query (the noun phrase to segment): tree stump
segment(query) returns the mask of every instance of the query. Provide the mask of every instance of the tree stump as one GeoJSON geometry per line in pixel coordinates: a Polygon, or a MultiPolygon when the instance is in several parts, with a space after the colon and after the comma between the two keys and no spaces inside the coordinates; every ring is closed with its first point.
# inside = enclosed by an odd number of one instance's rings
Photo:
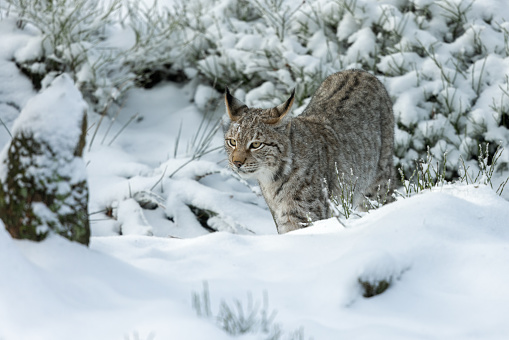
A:
{"type": "Polygon", "coordinates": [[[15,122],[12,131],[13,139],[0,156],[0,216],[12,238],[27,239],[38,241],[42,240],[50,233],[56,233],[73,241],[88,245],[90,236],[88,216],[88,188],[86,176],[86,167],[82,157],[86,134],[86,105],[81,94],[68,75],[64,74],[53,80],[51,84],[29,101],[15,122]]]}

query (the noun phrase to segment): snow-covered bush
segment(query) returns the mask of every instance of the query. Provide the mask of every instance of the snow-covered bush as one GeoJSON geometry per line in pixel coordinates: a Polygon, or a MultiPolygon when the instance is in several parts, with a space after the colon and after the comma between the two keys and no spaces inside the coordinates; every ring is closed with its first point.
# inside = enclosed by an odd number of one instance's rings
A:
{"type": "MultiPolygon", "coordinates": [[[[472,167],[477,167],[478,144],[490,142],[490,156],[499,144],[507,149],[509,137],[509,83],[508,79],[509,35],[508,15],[501,0],[493,1],[489,7],[475,1],[443,0],[381,0],[376,2],[365,0],[320,0],[301,2],[278,0],[209,1],[201,0],[175,2],[173,7],[114,1],[103,3],[96,0],[60,0],[56,2],[9,0],[10,8],[16,11],[21,23],[29,22],[41,31],[41,52],[29,59],[30,47],[16,54],[22,69],[53,68],[47,65],[59,64],[58,70],[73,72],[82,89],[104,108],[134,81],[139,85],[150,86],[162,79],[186,80],[194,79],[220,90],[227,86],[236,90],[234,94],[249,105],[272,105],[282,99],[295,86],[297,91],[296,113],[300,112],[322,80],[331,73],[351,67],[363,68],[379,76],[386,85],[394,102],[394,112],[397,120],[396,139],[397,165],[409,176],[415,167],[415,159],[425,158],[428,146],[435,157],[440,158],[447,152],[446,175],[448,179],[458,176],[460,156],[472,167]]],[[[499,169],[508,169],[509,155],[505,154],[499,159],[499,169]]]]}
{"type": "Polygon", "coordinates": [[[82,98],[81,94],[67,75],[62,75],[54,80],[50,86],[31,99],[23,110],[13,126],[13,139],[0,154],[0,217],[13,238],[25,238],[33,240],[43,240],[51,231],[77,242],[88,244],[90,235],[87,207],[88,203],[88,189],[85,164],[82,158],[82,154],[85,143],[86,125],[86,105],[82,98]]]}
{"type": "Polygon", "coordinates": [[[413,172],[409,177],[405,176],[402,169],[399,170],[401,182],[401,190],[394,192],[396,196],[407,198],[424,191],[429,190],[451,184],[462,185],[481,185],[490,186],[500,197],[509,181],[509,177],[501,177],[495,182],[495,172],[498,166],[498,162],[504,151],[502,147],[498,147],[493,155],[490,154],[490,145],[488,144],[484,147],[479,144],[478,162],[477,171],[472,171],[461,157],[458,171],[459,177],[450,183],[446,178],[447,158],[447,154],[444,154],[440,160],[435,158],[428,149],[426,159],[416,161],[416,167],[413,172]]]}
{"type": "MultiPolygon", "coordinates": [[[[478,143],[491,142],[490,156],[494,154],[497,144],[507,147],[509,138],[508,122],[509,94],[508,71],[509,31],[507,11],[501,10],[504,4],[498,0],[487,7],[478,2],[448,0],[436,1],[393,1],[341,0],[331,1],[319,0],[293,4],[285,1],[258,0],[247,2],[224,2],[224,7],[209,2],[209,9],[200,12],[198,28],[209,25],[202,38],[212,43],[193,67],[210,82],[237,88],[237,94],[249,105],[271,105],[296,86],[301,108],[325,76],[342,69],[356,67],[368,70],[379,76],[386,85],[394,101],[394,112],[397,119],[396,142],[397,165],[409,175],[415,166],[415,159],[425,158],[428,146],[437,159],[447,152],[446,177],[457,177],[460,156],[468,162],[478,158],[478,143]],[[247,8],[252,15],[246,17],[247,8]]],[[[507,169],[509,157],[506,153],[499,160],[499,169],[507,169]]],[[[476,162],[470,162],[469,166],[476,167],[476,162]]],[[[206,7],[205,2],[195,1],[206,7]]]]}
{"type": "MultiPolygon", "coordinates": [[[[394,100],[394,110],[398,120],[397,151],[400,164],[407,168],[416,156],[424,156],[428,144],[437,155],[449,150],[456,150],[449,157],[450,167],[456,166],[460,155],[471,157],[476,156],[478,140],[506,144],[509,115],[509,83],[506,75],[509,50],[509,26],[502,1],[494,1],[491,6],[484,6],[480,2],[452,0],[431,1],[423,0],[386,1],[349,0],[294,2],[281,0],[205,1],[176,2],[175,7],[149,6],[133,2],[86,0],[33,1],[9,0],[9,8],[18,15],[20,24],[30,23],[41,31],[40,52],[28,47],[16,55],[20,63],[44,57],[43,65],[29,64],[32,71],[39,67],[59,70],[75,73],[79,84],[86,83],[92,75],[118,88],[121,82],[116,76],[134,71],[140,84],[157,81],[146,79],[157,73],[172,72],[181,79],[199,77],[222,89],[226,86],[239,89],[247,104],[261,105],[275,102],[295,86],[301,106],[327,75],[345,68],[360,67],[379,75],[386,84],[394,100]],[[131,36],[120,41],[111,38],[114,30],[131,36]],[[113,72],[108,67],[125,68],[124,73],[113,72]]],[[[95,93],[99,98],[106,93],[95,93]]]]}
{"type": "MultiPolygon", "coordinates": [[[[224,2],[195,1],[180,8],[182,24],[188,37],[182,53],[188,59],[177,63],[190,75],[197,74],[220,89],[227,85],[237,89],[236,94],[249,105],[272,105],[293,88],[297,86],[298,113],[322,80],[328,75],[345,68],[358,67],[372,71],[384,81],[394,101],[394,110],[397,120],[396,143],[397,165],[409,175],[415,166],[415,159],[425,158],[428,146],[436,157],[440,158],[447,152],[447,178],[457,176],[460,156],[467,161],[478,158],[478,143],[491,142],[490,155],[494,154],[497,145],[508,146],[509,83],[506,77],[509,33],[505,11],[500,11],[501,1],[485,7],[481,3],[449,0],[435,1],[350,1],[346,0],[298,2],[263,0],[256,1],[224,2]]],[[[505,155],[498,161],[500,169],[508,168],[509,156],[505,155]]],[[[470,162],[471,167],[476,167],[476,162],[470,162]]]]}
{"type": "Polygon", "coordinates": [[[188,55],[191,48],[184,48],[189,39],[185,36],[185,29],[179,21],[183,18],[174,11],[158,6],[157,1],[150,6],[143,2],[129,0],[123,3],[127,13],[123,31],[132,33],[133,39],[123,56],[123,64],[135,77],[135,85],[149,88],[163,80],[181,81],[188,80],[184,70],[187,64],[184,60],[192,60],[196,58],[188,55]]]}
{"type": "Polygon", "coordinates": [[[133,77],[122,65],[121,51],[106,42],[113,26],[118,22],[121,12],[122,2],[118,0],[105,1],[95,0],[57,0],[53,1],[39,0],[7,0],[7,5],[4,9],[11,15],[16,17],[18,28],[34,31],[34,37],[30,43],[16,52],[14,58],[19,68],[30,77],[36,88],[43,86],[42,82],[48,83],[56,76],[62,73],[67,73],[72,77],[89,103],[98,111],[105,111],[110,106],[112,101],[118,100],[122,92],[132,85],[133,77]]]}

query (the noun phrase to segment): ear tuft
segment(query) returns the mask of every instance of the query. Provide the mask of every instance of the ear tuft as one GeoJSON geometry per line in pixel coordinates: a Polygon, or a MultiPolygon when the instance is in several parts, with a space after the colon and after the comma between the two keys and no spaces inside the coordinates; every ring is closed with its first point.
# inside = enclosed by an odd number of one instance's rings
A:
{"type": "Polygon", "coordinates": [[[271,118],[265,121],[265,123],[270,124],[276,124],[282,121],[285,116],[289,113],[293,104],[295,97],[295,89],[293,89],[289,98],[289,99],[282,104],[278,106],[275,107],[271,110],[273,114],[273,118],[271,118]]]}
{"type": "Polygon", "coordinates": [[[242,109],[247,106],[242,102],[231,95],[229,90],[226,86],[225,93],[225,104],[227,112],[229,117],[232,121],[236,121],[240,118],[242,109]]]}

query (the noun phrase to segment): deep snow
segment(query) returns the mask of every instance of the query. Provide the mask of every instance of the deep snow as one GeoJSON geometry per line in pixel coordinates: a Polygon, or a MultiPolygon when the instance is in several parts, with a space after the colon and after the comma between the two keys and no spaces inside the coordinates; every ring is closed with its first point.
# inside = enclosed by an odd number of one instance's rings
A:
{"type": "MultiPolygon", "coordinates": [[[[191,303],[191,292],[201,292],[203,280],[210,286],[213,313],[218,310],[220,299],[230,302],[237,298],[247,304],[246,293],[251,292],[257,301],[265,290],[268,294],[270,307],[278,311],[276,320],[286,332],[303,327],[305,336],[317,339],[505,339],[509,333],[506,317],[509,312],[509,295],[505,289],[509,275],[509,204],[485,186],[446,187],[391,204],[343,227],[334,220],[322,221],[309,228],[285,235],[249,236],[220,232],[189,239],[130,236],[93,237],[90,249],[55,236],[41,243],[13,240],[0,228],[0,270],[3,274],[0,283],[0,335],[5,339],[117,339],[137,333],[144,339],[152,333],[156,339],[229,339],[210,319],[197,317],[191,303]],[[358,278],[365,280],[393,280],[390,288],[383,294],[367,299],[362,297],[358,278]]],[[[240,338],[259,339],[263,336],[250,335],[240,338]]]]}

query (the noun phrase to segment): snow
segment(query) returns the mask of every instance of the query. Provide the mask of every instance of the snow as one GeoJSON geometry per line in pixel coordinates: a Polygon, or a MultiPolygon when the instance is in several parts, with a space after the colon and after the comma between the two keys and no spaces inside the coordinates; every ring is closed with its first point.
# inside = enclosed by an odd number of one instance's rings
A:
{"type": "Polygon", "coordinates": [[[198,85],[198,86],[195,93],[194,100],[194,101],[196,105],[201,111],[205,112],[209,111],[214,99],[217,99],[217,91],[213,88],[209,86],[202,85],[198,85]]]}
{"type": "Polygon", "coordinates": [[[32,134],[36,140],[43,141],[48,144],[51,149],[55,150],[59,149],[67,151],[66,156],[70,153],[72,155],[78,144],[79,138],[81,135],[81,123],[87,110],[87,106],[81,94],[67,74],[63,74],[55,79],[46,89],[39,94],[35,96],[27,103],[19,117],[13,125],[12,130],[13,135],[22,134],[32,134]],[[54,133],[56,121],[58,123],[59,133],[54,133]]]}
{"type": "Polygon", "coordinates": [[[0,40],[0,68],[3,72],[0,72],[0,121],[0,146],[5,145],[10,139],[10,130],[7,134],[3,125],[4,123],[7,127],[11,127],[15,119],[26,103],[35,93],[29,80],[21,76],[21,73],[12,60],[14,53],[26,43],[32,36],[14,31],[12,23],[7,20],[2,20],[0,23],[0,36],[3,36],[0,40]]]}
{"type": "Polygon", "coordinates": [[[153,333],[156,338],[223,339],[230,338],[213,325],[213,320],[197,317],[191,306],[191,291],[201,292],[202,281],[208,282],[213,311],[218,310],[220,298],[230,302],[244,297],[248,291],[256,298],[267,290],[271,306],[277,310],[277,320],[286,332],[304,326],[305,334],[316,339],[346,337],[358,339],[463,338],[503,339],[509,332],[505,317],[509,311],[509,299],[505,288],[509,275],[509,228],[509,203],[497,196],[487,187],[464,186],[443,188],[389,205],[343,227],[333,220],[318,222],[315,226],[285,235],[248,236],[221,232],[190,239],[160,238],[137,236],[94,237],[89,249],[55,236],[42,243],[12,240],[0,227],[0,253],[5,260],[0,263],[1,273],[9,273],[8,278],[0,281],[0,316],[3,321],[0,336],[5,338],[50,339],[112,339],[139,332],[143,336],[153,333]],[[391,287],[382,295],[367,299],[362,297],[359,280],[391,280],[391,287]],[[32,320],[27,328],[26,320],[32,320]]]}
{"type": "MultiPolygon", "coordinates": [[[[79,143],[79,139],[82,133],[82,123],[88,106],[83,99],[81,94],[67,74],[63,74],[53,80],[49,87],[43,90],[29,100],[13,124],[11,131],[13,136],[31,136],[42,145],[39,155],[32,156],[27,154],[22,154],[19,158],[26,168],[27,175],[38,180],[42,186],[47,187],[56,183],[47,183],[47,181],[57,175],[69,179],[71,185],[86,180],[85,167],[81,158],[75,157],[75,151],[79,143]],[[58,149],[59,157],[54,156],[58,149]]],[[[58,187],[55,193],[63,195],[70,192],[72,188],[68,187],[58,187]]],[[[7,144],[2,152],[0,163],[4,163],[10,144],[7,144]]],[[[4,166],[0,172],[0,178],[4,183],[6,174],[4,166]]],[[[60,186],[65,183],[59,183],[60,186]]]]}
{"type": "MultiPolygon", "coordinates": [[[[369,65],[377,51],[374,46],[384,39],[382,29],[401,34],[392,54],[382,56],[373,67],[389,76],[381,78],[392,97],[397,120],[395,161],[412,165],[426,146],[440,158],[445,151],[452,168],[477,144],[472,138],[479,126],[487,126],[483,136],[489,141],[509,141],[509,132],[491,106],[498,105],[507,113],[507,89],[508,59],[504,44],[509,16],[504,1],[474,2],[464,34],[450,44],[442,41],[449,32],[447,21],[433,0],[414,0],[409,3],[431,11],[432,21],[414,22],[414,13],[400,10],[406,1],[348,2],[353,9],[339,16],[339,4],[323,0],[305,3],[287,27],[309,26],[312,35],[295,36],[289,28],[282,39],[272,27],[231,18],[226,26],[217,20],[235,1],[224,0],[202,17],[210,29],[191,42],[199,52],[206,38],[219,44],[216,50],[208,45],[204,58],[184,68],[191,81],[184,85],[164,81],[150,89],[132,88],[106,119],[88,109],[89,126],[85,156],[92,238],[89,248],[51,234],[43,243],[13,240],[0,224],[0,339],[264,339],[269,337],[258,328],[251,334],[233,336],[222,330],[218,318],[224,302],[235,310],[238,301],[247,309],[251,298],[261,306],[266,293],[269,312],[276,311],[274,323],[283,333],[282,339],[508,339],[509,294],[506,288],[509,277],[509,202],[485,185],[446,185],[391,204],[349,220],[329,219],[286,235],[277,235],[274,223],[257,185],[234,177],[226,168],[221,131],[215,134],[204,113],[213,121],[224,114],[221,93],[198,78],[205,70],[216,76],[220,87],[228,85],[235,96],[250,105],[268,106],[280,104],[294,87],[310,96],[306,83],[362,61],[369,65]],[[390,282],[387,292],[365,299],[360,282],[390,282]],[[211,316],[200,315],[194,306],[196,294],[204,294],[204,286],[209,287],[211,316]],[[242,88],[232,69],[242,70],[258,81],[256,86],[242,88]],[[456,74],[455,58],[474,59],[470,68],[456,74]],[[327,12],[327,27],[320,27],[313,14],[327,12]],[[268,70],[266,52],[281,59],[268,70]],[[473,54],[479,38],[483,41],[484,55],[473,54]],[[437,105],[449,106],[451,112],[436,112],[437,105]],[[230,84],[221,83],[225,74],[235,80],[230,84]],[[371,28],[374,23],[382,25],[376,36],[371,28]],[[375,22],[384,10],[387,21],[375,22]],[[195,217],[203,214],[207,227],[195,217]],[[266,72],[270,80],[256,75],[266,72]],[[340,45],[328,37],[339,37],[340,45]]],[[[77,88],[95,75],[87,63],[76,73],[76,83],[67,75],[45,78],[39,95],[15,65],[41,56],[41,33],[30,25],[24,30],[16,29],[15,19],[0,17],[0,117],[12,134],[28,127],[60,149],[74,144],[80,128],[69,123],[88,108],[77,88]],[[52,133],[57,123],[64,137],[52,133]]],[[[133,34],[124,27],[107,26],[105,45],[128,49],[133,43],[133,34]]],[[[0,125],[0,148],[11,139],[5,128],[0,125]]],[[[495,190],[506,177],[507,171],[493,180],[495,190]]],[[[176,0],[164,0],[158,3],[172,9],[176,0]]],[[[509,150],[501,155],[501,164],[509,164],[509,150]]],[[[44,205],[33,205],[41,216],[46,212],[44,205]]],[[[304,105],[293,108],[293,115],[303,110],[304,105]]],[[[303,105],[310,100],[299,95],[303,105]]]]}

